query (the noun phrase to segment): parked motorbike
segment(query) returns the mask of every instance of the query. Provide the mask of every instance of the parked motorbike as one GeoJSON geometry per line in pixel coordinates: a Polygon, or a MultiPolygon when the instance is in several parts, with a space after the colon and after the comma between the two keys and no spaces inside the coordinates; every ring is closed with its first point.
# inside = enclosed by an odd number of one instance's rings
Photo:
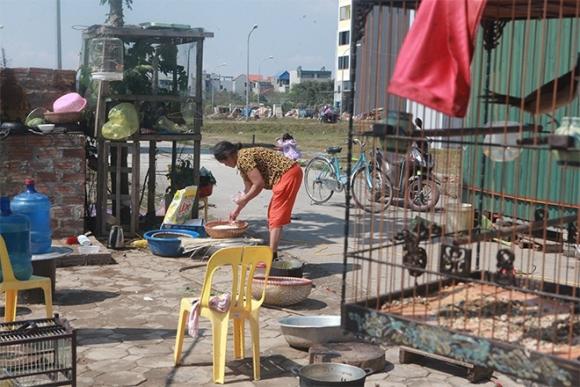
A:
{"type": "MultiPolygon", "coordinates": [[[[434,208],[438,202],[440,197],[440,183],[433,173],[435,163],[433,158],[429,151],[429,144],[427,139],[421,139],[414,142],[407,153],[402,155],[397,153],[386,152],[384,155],[380,150],[376,156],[382,166],[383,173],[389,177],[393,186],[393,192],[394,196],[404,199],[409,208],[415,211],[428,211],[434,208]]],[[[422,129],[422,122],[418,117],[414,122],[418,129],[422,129]]]]}
{"type": "Polygon", "coordinates": [[[325,107],[320,111],[319,118],[321,122],[326,123],[334,123],[338,122],[339,114],[335,112],[332,108],[328,107],[325,107]]]}

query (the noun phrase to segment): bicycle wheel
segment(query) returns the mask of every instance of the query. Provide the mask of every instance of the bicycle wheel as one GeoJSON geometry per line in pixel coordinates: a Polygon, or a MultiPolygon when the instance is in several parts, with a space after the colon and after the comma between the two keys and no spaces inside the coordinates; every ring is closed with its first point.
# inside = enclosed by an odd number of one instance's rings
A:
{"type": "Polygon", "coordinates": [[[314,203],[319,204],[324,203],[330,199],[334,193],[333,186],[338,184],[337,178],[333,168],[329,161],[321,157],[315,157],[306,165],[304,176],[304,183],[307,194],[314,203]]]}
{"type": "Polygon", "coordinates": [[[381,212],[389,206],[393,197],[393,191],[392,184],[389,178],[383,174],[381,170],[377,168],[370,167],[357,170],[353,176],[351,184],[351,194],[356,205],[368,212],[374,213],[381,212]]]}

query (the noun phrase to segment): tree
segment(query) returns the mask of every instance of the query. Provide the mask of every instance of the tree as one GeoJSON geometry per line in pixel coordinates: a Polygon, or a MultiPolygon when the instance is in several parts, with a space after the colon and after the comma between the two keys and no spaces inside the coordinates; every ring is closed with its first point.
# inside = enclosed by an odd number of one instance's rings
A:
{"type": "MultiPolygon", "coordinates": [[[[115,27],[122,27],[124,24],[123,15],[123,0],[104,0],[100,0],[101,5],[109,4],[109,12],[106,19],[105,24],[115,27]]],[[[124,2],[128,9],[132,9],[132,4],[133,0],[124,0],[124,2]]]]}
{"type": "Polygon", "coordinates": [[[302,83],[294,85],[292,87],[289,94],[289,99],[294,102],[297,107],[316,107],[327,104],[332,105],[333,99],[333,82],[331,81],[320,82],[314,81],[307,81],[302,83]]]}

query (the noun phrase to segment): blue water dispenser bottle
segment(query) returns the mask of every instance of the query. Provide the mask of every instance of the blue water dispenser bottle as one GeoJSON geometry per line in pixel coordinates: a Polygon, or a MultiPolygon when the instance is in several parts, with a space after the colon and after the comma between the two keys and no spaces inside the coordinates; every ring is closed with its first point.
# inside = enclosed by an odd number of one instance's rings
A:
{"type": "MultiPolygon", "coordinates": [[[[2,196],[0,199],[0,234],[3,238],[5,242],[12,267],[15,277],[20,280],[26,280],[30,278],[33,270],[31,261],[30,238],[30,224],[29,220],[26,216],[12,213],[10,207],[10,202],[8,196],[2,196]]],[[[3,279],[2,273],[0,269],[0,279],[3,279]]]]}
{"type": "Polygon", "coordinates": [[[33,179],[25,179],[26,190],[14,197],[11,203],[11,209],[13,213],[24,215],[28,217],[30,221],[31,233],[31,254],[42,254],[50,251],[52,242],[52,236],[50,212],[51,204],[47,196],[36,191],[35,187],[35,183],[33,179]]]}

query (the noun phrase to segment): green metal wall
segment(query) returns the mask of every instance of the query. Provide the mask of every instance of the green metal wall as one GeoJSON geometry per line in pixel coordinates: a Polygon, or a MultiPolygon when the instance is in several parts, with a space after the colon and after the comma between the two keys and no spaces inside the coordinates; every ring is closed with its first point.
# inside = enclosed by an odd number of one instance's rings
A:
{"type": "MultiPolygon", "coordinates": [[[[499,45],[491,53],[490,89],[499,93],[520,96],[526,96],[543,84],[567,72],[575,65],[580,46],[580,19],[573,19],[508,22],[505,27],[499,45]]],[[[486,157],[484,191],[493,193],[484,195],[484,209],[524,219],[533,219],[533,211],[540,205],[534,202],[550,201],[563,204],[563,207],[578,207],[580,202],[580,168],[563,167],[557,165],[552,153],[545,146],[541,149],[524,149],[516,160],[509,162],[495,162],[486,157]],[[530,200],[507,200],[502,194],[528,198],[530,200]]],[[[557,126],[545,115],[535,117],[516,108],[490,104],[486,119],[485,107],[479,96],[484,94],[486,74],[486,53],[482,47],[482,32],[480,28],[477,46],[472,65],[472,92],[469,111],[465,121],[465,127],[480,126],[493,121],[510,121],[539,124],[552,133],[557,126]]],[[[479,145],[468,145],[463,152],[463,181],[479,190],[482,185],[481,180],[483,146],[479,145]]],[[[580,116],[580,102],[578,94],[571,104],[556,110],[555,118],[559,120],[565,116],[580,116]]],[[[473,192],[464,191],[465,201],[478,202],[473,192]]],[[[483,144],[483,136],[469,139],[476,143],[483,144]]],[[[561,214],[556,207],[550,207],[551,215],[561,214]]]]}

